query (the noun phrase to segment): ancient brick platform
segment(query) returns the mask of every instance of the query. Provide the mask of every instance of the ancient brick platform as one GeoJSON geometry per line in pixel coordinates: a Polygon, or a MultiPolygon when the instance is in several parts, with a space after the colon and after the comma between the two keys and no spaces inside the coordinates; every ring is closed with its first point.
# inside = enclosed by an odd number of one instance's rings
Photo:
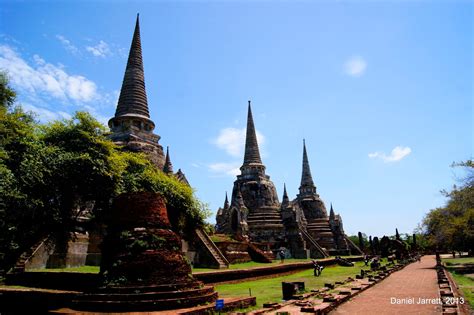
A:
{"type": "Polygon", "coordinates": [[[216,300],[217,294],[212,286],[205,286],[193,277],[190,265],[180,250],[181,246],[181,241],[177,234],[170,230],[170,224],[164,199],[161,195],[154,193],[140,192],[119,195],[113,202],[113,216],[110,221],[108,234],[104,241],[101,272],[105,280],[105,286],[77,295],[71,305],[76,309],[102,311],[152,311],[190,307],[209,303],[216,300]]]}
{"type": "Polygon", "coordinates": [[[107,237],[104,241],[101,274],[79,274],[69,275],[63,274],[25,273],[8,280],[10,284],[35,285],[42,287],[42,290],[0,290],[0,310],[17,311],[27,308],[34,308],[41,312],[53,309],[68,307],[77,310],[107,312],[155,311],[197,306],[214,302],[218,296],[213,287],[204,284],[192,276],[190,265],[180,251],[181,241],[177,234],[171,231],[164,199],[160,194],[140,192],[121,195],[115,199],[107,237]],[[52,283],[73,291],[43,290],[52,283]]]}

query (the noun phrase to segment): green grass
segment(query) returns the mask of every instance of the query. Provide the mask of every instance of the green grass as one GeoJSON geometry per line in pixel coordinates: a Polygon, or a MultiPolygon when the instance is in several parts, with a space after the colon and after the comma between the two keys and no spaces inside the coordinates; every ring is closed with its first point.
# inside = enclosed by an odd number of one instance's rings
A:
{"type": "Polygon", "coordinates": [[[252,296],[257,296],[257,306],[254,308],[261,308],[264,302],[280,302],[282,298],[282,293],[281,282],[286,281],[305,281],[306,290],[316,289],[323,287],[325,283],[345,280],[349,276],[353,277],[360,272],[360,269],[364,266],[363,262],[357,262],[354,267],[346,267],[338,266],[326,267],[320,277],[313,277],[313,269],[310,269],[292,274],[273,278],[263,279],[230,284],[223,284],[215,286],[216,291],[219,293],[219,297],[240,297],[249,296],[249,289],[251,290],[252,296]]]}
{"type": "Polygon", "coordinates": [[[62,268],[58,268],[38,269],[34,269],[28,270],[26,271],[37,272],[69,272],[90,273],[99,273],[101,267],[97,266],[82,266],[82,267],[62,268]]]}
{"type": "Polygon", "coordinates": [[[18,285],[0,285],[0,289],[32,289],[31,287],[27,287],[18,285]]]}
{"type": "MultiPolygon", "coordinates": [[[[251,261],[250,262],[231,264],[228,269],[248,269],[260,267],[266,267],[280,264],[280,260],[273,260],[272,263],[262,263],[251,261]]],[[[313,259],[296,259],[293,258],[289,259],[285,259],[284,264],[296,263],[301,262],[309,262],[313,259]]],[[[205,272],[218,270],[219,269],[211,268],[201,268],[197,267],[199,268],[194,268],[192,269],[193,273],[205,272]]],[[[359,257],[357,256],[347,256],[343,258],[354,257],[359,257]]],[[[334,258],[332,255],[330,258],[334,258]]]]}
{"type": "MultiPolygon", "coordinates": [[[[279,260],[275,260],[271,262],[273,263],[262,263],[251,261],[250,262],[231,264],[228,269],[248,269],[260,267],[265,267],[275,265],[280,263],[280,261],[279,260]]],[[[193,273],[198,272],[215,271],[218,269],[208,268],[193,268],[193,273]]],[[[311,260],[305,259],[286,259],[285,264],[289,263],[302,262],[306,262],[311,260]]]]}
{"type": "Polygon", "coordinates": [[[461,258],[454,258],[442,259],[445,264],[447,265],[447,269],[450,270],[454,280],[461,290],[464,296],[472,309],[474,309],[474,279],[461,274],[457,274],[455,271],[451,271],[449,267],[452,266],[456,266],[470,263],[474,263],[474,257],[463,257],[461,258]]]}
{"type": "Polygon", "coordinates": [[[236,242],[236,240],[231,237],[231,236],[223,234],[214,234],[209,236],[213,242],[236,242]]]}
{"type": "Polygon", "coordinates": [[[442,261],[446,263],[447,266],[454,265],[470,263],[474,263],[474,257],[465,257],[461,258],[454,258],[442,259],[442,261]]]}
{"type": "Polygon", "coordinates": [[[471,278],[467,277],[463,275],[457,274],[455,272],[451,272],[451,276],[452,275],[454,280],[459,287],[462,291],[465,297],[471,308],[472,309],[474,310],[474,280],[471,278]]]}

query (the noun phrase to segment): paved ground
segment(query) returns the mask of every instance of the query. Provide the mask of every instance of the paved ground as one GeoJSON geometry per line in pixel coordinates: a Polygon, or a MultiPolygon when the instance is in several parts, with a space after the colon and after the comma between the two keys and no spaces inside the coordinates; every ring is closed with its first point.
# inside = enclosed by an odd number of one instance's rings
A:
{"type": "Polygon", "coordinates": [[[422,304],[423,301],[428,302],[427,299],[438,299],[438,290],[436,270],[434,269],[435,263],[435,256],[424,256],[421,261],[410,264],[400,271],[394,273],[381,282],[366,290],[349,301],[345,303],[329,314],[334,315],[366,315],[375,314],[379,315],[404,314],[416,314],[425,315],[442,313],[441,305],[437,304],[422,304]]]}

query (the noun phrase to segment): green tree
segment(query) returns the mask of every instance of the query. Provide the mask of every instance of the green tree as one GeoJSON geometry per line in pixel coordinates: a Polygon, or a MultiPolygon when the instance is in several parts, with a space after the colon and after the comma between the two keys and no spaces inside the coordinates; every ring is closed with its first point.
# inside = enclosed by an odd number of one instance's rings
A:
{"type": "Polygon", "coordinates": [[[148,191],[157,192],[161,194],[165,197],[167,205],[169,217],[174,230],[182,235],[185,235],[197,228],[205,227],[205,220],[210,214],[207,204],[200,202],[194,195],[193,189],[187,185],[179,181],[174,177],[165,174],[154,166],[145,156],[141,154],[117,151],[114,156],[115,162],[120,170],[120,181],[117,189],[117,193],[121,193],[141,191],[148,191]]]}
{"type": "Polygon", "coordinates": [[[465,162],[453,164],[456,168],[460,166],[466,169],[469,175],[463,180],[461,188],[454,186],[453,190],[449,192],[443,192],[448,199],[446,205],[432,210],[425,216],[422,225],[422,230],[427,239],[429,247],[452,251],[468,251],[472,253],[474,249],[474,183],[472,173],[474,169],[474,163],[470,160],[465,162]]]}
{"type": "Polygon", "coordinates": [[[77,218],[87,212],[96,220],[100,220],[107,215],[113,198],[122,193],[141,191],[149,191],[161,193],[166,199],[171,221],[177,232],[184,234],[198,227],[204,226],[204,220],[210,213],[207,206],[195,198],[192,188],[165,174],[154,166],[143,154],[124,152],[108,139],[106,129],[88,113],[78,112],[71,119],[52,122],[46,125],[41,125],[34,119],[34,115],[26,112],[19,106],[15,106],[15,92],[9,87],[6,75],[0,72],[0,270],[6,270],[15,262],[19,255],[44,237],[53,235],[64,245],[78,224],[77,218]]]}
{"type": "Polygon", "coordinates": [[[37,210],[42,207],[42,199],[38,197],[38,193],[35,189],[43,180],[43,175],[42,155],[45,149],[35,132],[36,123],[32,115],[23,111],[20,106],[14,106],[16,94],[8,84],[8,79],[5,73],[0,73],[0,270],[11,264],[19,253],[25,249],[37,236],[44,220],[43,213],[37,210]]]}

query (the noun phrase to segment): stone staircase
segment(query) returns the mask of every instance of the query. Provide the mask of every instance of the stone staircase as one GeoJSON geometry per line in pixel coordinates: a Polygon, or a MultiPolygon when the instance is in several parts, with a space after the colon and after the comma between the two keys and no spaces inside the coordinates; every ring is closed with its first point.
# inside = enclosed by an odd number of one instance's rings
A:
{"type": "Polygon", "coordinates": [[[270,228],[283,229],[283,226],[281,214],[278,210],[273,207],[261,207],[254,210],[249,213],[247,218],[247,222],[250,229],[266,229],[270,228]]]}
{"type": "Polygon", "coordinates": [[[153,311],[182,308],[208,303],[214,301],[217,297],[217,292],[215,292],[212,286],[197,286],[189,287],[188,283],[177,284],[146,286],[146,287],[135,286],[125,287],[112,287],[101,289],[95,292],[85,293],[77,295],[72,304],[72,309],[83,310],[110,312],[153,311]]]}
{"type": "Polygon", "coordinates": [[[10,269],[9,273],[15,273],[13,274],[22,273],[25,271],[26,264],[28,260],[32,258],[39,249],[40,247],[44,246],[45,242],[49,239],[47,238],[42,239],[42,240],[35,244],[22,254],[16,262],[14,266],[10,269]]]}
{"type": "Polygon", "coordinates": [[[324,257],[329,257],[329,253],[323,248],[319,245],[317,241],[303,228],[300,228],[300,231],[306,242],[308,242],[310,246],[314,248],[317,251],[324,257]]]}
{"type": "Polygon", "coordinates": [[[254,244],[250,242],[248,242],[248,252],[253,261],[265,263],[271,263],[274,258],[275,260],[275,255],[270,251],[264,251],[259,248],[254,244]]]}
{"type": "Polygon", "coordinates": [[[351,254],[364,255],[365,253],[351,240],[350,239],[347,235],[343,235],[345,236],[345,240],[349,246],[349,247],[351,250],[351,254]]]}
{"type": "Polygon", "coordinates": [[[229,267],[229,263],[225,257],[219,249],[203,229],[196,229],[195,232],[197,236],[197,237],[204,246],[205,249],[207,249],[208,253],[212,256],[217,264],[219,269],[227,268],[229,267]]]}
{"type": "Polygon", "coordinates": [[[335,250],[336,250],[337,246],[335,242],[334,243],[334,238],[332,230],[331,230],[328,218],[319,218],[317,219],[312,219],[308,220],[307,230],[312,237],[316,240],[319,245],[329,252],[335,250]]]}

